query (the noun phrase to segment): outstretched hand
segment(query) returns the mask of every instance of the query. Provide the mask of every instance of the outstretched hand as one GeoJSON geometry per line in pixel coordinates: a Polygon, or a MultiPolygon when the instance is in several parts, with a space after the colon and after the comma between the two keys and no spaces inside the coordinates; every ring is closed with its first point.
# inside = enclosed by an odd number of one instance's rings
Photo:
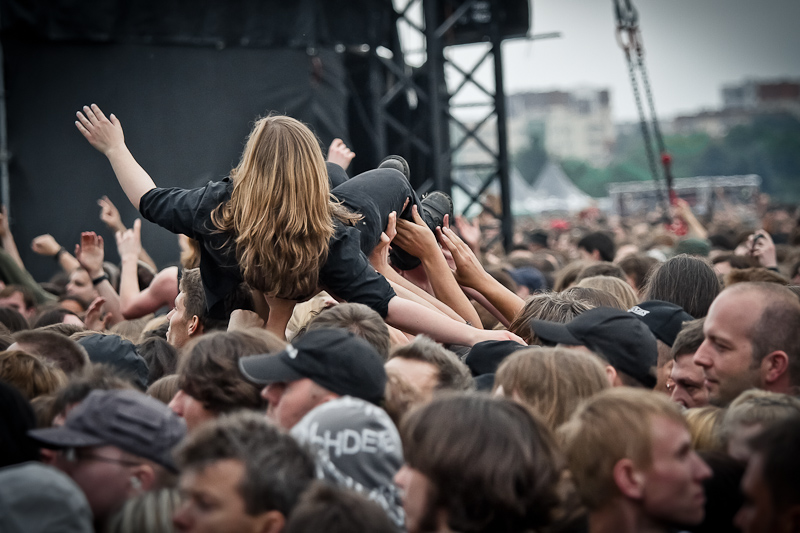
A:
{"type": "Polygon", "coordinates": [[[390,246],[397,233],[396,228],[396,212],[389,213],[386,230],[381,233],[380,242],[373,250],[368,259],[377,272],[386,272],[385,269],[390,268],[388,258],[390,246]]]}
{"type": "Polygon", "coordinates": [[[79,262],[82,267],[86,270],[93,279],[103,275],[104,246],[104,242],[102,237],[93,232],[83,232],[81,235],[81,242],[75,246],[75,257],[79,262]]]}
{"type": "Polygon", "coordinates": [[[755,258],[756,258],[761,266],[767,268],[777,268],[777,259],[775,245],[769,233],[762,229],[753,234],[748,237],[747,242],[748,253],[755,258]]]}
{"type": "Polygon", "coordinates": [[[444,248],[448,250],[452,256],[455,267],[454,274],[458,283],[466,287],[475,288],[479,285],[485,274],[485,270],[469,246],[450,229],[445,227],[441,229],[437,228],[437,233],[444,248]]]}
{"type": "Polygon", "coordinates": [[[332,141],[328,151],[327,161],[333,163],[337,164],[346,170],[355,155],[346,145],[341,139],[337,138],[332,141]]]}
{"type": "Polygon", "coordinates": [[[92,146],[105,155],[117,148],[124,146],[124,134],[119,120],[112,113],[108,119],[95,103],[90,106],[84,106],[82,111],[76,113],[78,119],[75,122],[77,128],[89,142],[92,146]]]}
{"type": "Polygon", "coordinates": [[[498,341],[514,341],[524,346],[528,344],[521,338],[515,334],[507,330],[477,330],[480,331],[477,342],[493,340],[498,341]]]}
{"type": "Polygon", "coordinates": [[[31,247],[34,252],[40,255],[49,256],[55,256],[60,251],[61,247],[52,235],[48,234],[44,234],[36,237],[32,240],[31,247]]]}
{"type": "Polygon", "coordinates": [[[125,231],[126,229],[121,219],[120,213],[116,207],[107,196],[103,196],[102,198],[98,199],[97,203],[101,207],[100,218],[112,231],[116,232],[125,231]]]}
{"type": "Polygon", "coordinates": [[[115,235],[118,253],[123,260],[127,258],[137,260],[142,250],[141,241],[141,220],[137,218],[134,222],[132,229],[128,229],[116,232],[115,235]]]}
{"type": "Polygon", "coordinates": [[[398,246],[413,256],[423,259],[430,254],[439,254],[439,251],[435,235],[430,230],[419,214],[418,208],[415,204],[412,208],[412,214],[413,222],[402,219],[397,219],[397,235],[394,241],[398,246]]]}

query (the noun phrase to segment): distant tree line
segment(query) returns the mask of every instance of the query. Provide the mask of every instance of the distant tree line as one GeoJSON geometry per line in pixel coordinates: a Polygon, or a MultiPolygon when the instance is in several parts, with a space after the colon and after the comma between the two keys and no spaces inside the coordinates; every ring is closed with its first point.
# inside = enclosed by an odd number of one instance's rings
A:
{"type": "MultiPolygon", "coordinates": [[[[667,136],[664,141],[673,158],[673,173],[676,178],[710,175],[726,175],[759,174],[762,179],[762,190],[785,202],[800,202],[800,119],[788,114],[757,115],[750,124],[733,127],[724,138],[714,139],[703,133],[667,136]]],[[[590,161],[567,159],[559,161],[565,172],[577,186],[594,197],[607,196],[607,183],[650,180],[651,176],[641,136],[636,133],[618,137],[611,162],[603,168],[590,161]]],[[[526,180],[533,182],[548,159],[542,138],[531,137],[527,147],[513,154],[512,161],[526,180]]]]}

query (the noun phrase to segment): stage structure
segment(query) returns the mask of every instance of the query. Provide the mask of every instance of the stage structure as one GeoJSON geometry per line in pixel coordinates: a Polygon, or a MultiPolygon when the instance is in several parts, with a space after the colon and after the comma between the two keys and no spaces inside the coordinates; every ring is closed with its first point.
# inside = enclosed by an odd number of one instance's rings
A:
{"type": "MultiPolygon", "coordinates": [[[[0,100],[0,198],[11,210],[12,229],[27,268],[40,280],[56,271],[54,262],[31,253],[28,244],[35,235],[50,233],[69,250],[78,242],[81,230],[96,230],[110,244],[115,239],[99,220],[96,199],[108,194],[129,227],[137,214],[120,190],[105,158],[90,147],[73,126],[74,114],[83,104],[96,103],[122,120],[130,149],[159,186],[193,187],[224,177],[236,163],[253,119],[271,112],[290,114],[311,125],[326,147],[333,137],[342,137],[358,154],[350,174],[373,168],[383,156],[396,152],[410,160],[413,184],[419,189],[463,190],[474,205],[493,182],[501,185],[503,228],[507,244],[511,238],[501,40],[528,34],[530,16],[528,0],[302,0],[292,3],[262,0],[206,0],[200,3],[171,0],[109,3],[105,0],[3,0],[0,4],[0,36],[3,84],[0,100]],[[486,48],[476,64],[466,68],[453,62],[449,50],[461,45],[486,48]],[[463,166],[454,158],[467,142],[477,143],[487,155],[487,163],[463,166]],[[492,62],[494,86],[476,80],[476,72],[492,62]],[[484,99],[473,102],[456,102],[469,86],[484,99]],[[464,171],[482,178],[477,189],[459,179],[464,171]],[[484,113],[469,121],[458,117],[461,110],[484,113]],[[478,138],[477,131],[491,125],[495,130],[478,138]]],[[[160,228],[145,222],[142,242],[160,266],[178,260],[176,238],[160,228]]],[[[117,261],[113,245],[107,246],[107,260],[117,261]]]]}
{"type": "Polygon", "coordinates": [[[377,153],[399,153],[409,158],[412,169],[425,169],[426,180],[414,184],[421,193],[432,189],[464,193],[468,199],[461,211],[466,212],[479,205],[490,210],[490,206],[480,204],[481,196],[494,184],[499,185],[501,212],[493,214],[502,220],[502,233],[506,249],[510,249],[513,232],[509,179],[502,45],[504,39],[528,37],[530,27],[530,6],[528,0],[396,0],[394,4],[400,41],[387,50],[371,40],[369,69],[371,109],[362,109],[360,114],[377,153]],[[471,65],[457,61],[452,53],[453,48],[470,45],[477,52],[471,65]],[[476,160],[463,160],[458,154],[471,142],[476,160]],[[491,65],[491,75],[487,80],[478,78],[478,71],[491,65]]]}

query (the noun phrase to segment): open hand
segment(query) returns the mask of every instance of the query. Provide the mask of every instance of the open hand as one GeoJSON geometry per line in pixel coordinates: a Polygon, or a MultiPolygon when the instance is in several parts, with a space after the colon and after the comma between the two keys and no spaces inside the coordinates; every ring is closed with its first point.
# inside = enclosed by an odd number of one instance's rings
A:
{"type": "Polygon", "coordinates": [[[328,151],[327,161],[333,163],[337,164],[346,170],[355,155],[346,145],[341,139],[337,138],[332,141],[328,151]]]}
{"type": "Polygon", "coordinates": [[[442,228],[438,233],[442,246],[449,251],[455,264],[454,275],[458,283],[466,287],[475,288],[478,286],[486,274],[484,269],[478,259],[468,245],[449,228],[442,228]]]}
{"type": "Polygon", "coordinates": [[[98,278],[103,275],[104,245],[103,238],[94,232],[83,232],[81,235],[81,242],[75,248],[75,257],[83,268],[87,271],[92,279],[98,278]]]}
{"type": "Polygon", "coordinates": [[[124,146],[124,134],[119,120],[112,113],[108,119],[95,103],[90,106],[84,106],[82,111],[76,113],[78,120],[75,121],[76,126],[93,147],[105,155],[108,155],[110,151],[124,146]]]}

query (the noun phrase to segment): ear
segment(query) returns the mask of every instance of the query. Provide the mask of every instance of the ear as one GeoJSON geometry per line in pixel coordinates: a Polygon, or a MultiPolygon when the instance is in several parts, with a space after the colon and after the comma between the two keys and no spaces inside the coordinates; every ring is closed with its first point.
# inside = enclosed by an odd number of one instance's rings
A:
{"type": "Polygon", "coordinates": [[[338,399],[341,396],[331,392],[329,392],[323,396],[320,401],[320,404],[329,402],[329,401],[338,399]]]}
{"type": "Polygon", "coordinates": [[[761,362],[761,374],[764,384],[772,384],[781,379],[784,375],[788,376],[789,359],[787,353],[779,350],[766,355],[761,362]]]}
{"type": "Polygon", "coordinates": [[[638,500],[642,498],[644,491],[644,474],[638,470],[631,459],[623,458],[614,465],[613,472],[613,476],[615,483],[622,494],[626,497],[633,500],[638,500]]]}
{"type": "Polygon", "coordinates": [[[611,387],[617,387],[622,386],[621,380],[620,380],[614,367],[610,365],[605,365],[605,370],[608,381],[611,387]]]}
{"type": "Polygon", "coordinates": [[[156,480],[156,474],[152,465],[148,464],[142,464],[132,468],[131,477],[134,477],[139,480],[138,487],[131,487],[135,495],[136,494],[147,491],[155,486],[156,480]]]}
{"type": "Polygon", "coordinates": [[[256,526],[254,530],[259,533],[280,533],[284,528],[286,519],[280,511],[272,510],[259,514],[256,518],[256,526]]]}
{"type": "Polygon", "coordinates": [[[189,336],[197,334],[202,334],[203,330],[203,327],[198,316],[194,314],[189,322],[187,328],[187,332],[189,336]]]}
{"type": "Polygon", "coordinates": [[[56,450],[44,448],[40,448],[40,461],[45,464],[49,466],[55,466],[56,458],[57,454],[56,450]]]}

